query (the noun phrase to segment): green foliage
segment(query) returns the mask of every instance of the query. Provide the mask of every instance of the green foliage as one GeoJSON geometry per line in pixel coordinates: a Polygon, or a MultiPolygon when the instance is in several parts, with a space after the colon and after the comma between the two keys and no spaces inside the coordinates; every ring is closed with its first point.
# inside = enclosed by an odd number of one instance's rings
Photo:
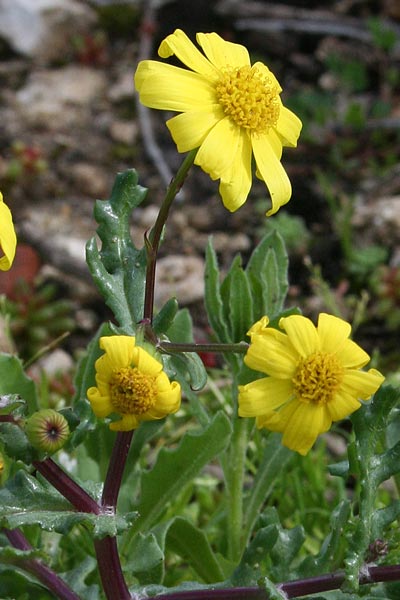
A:
{"type": "Polygon", "coordinates": [[[146,195],[146,190],[138,185],[138,177],[133,169],[117,175],[110,199],[106,201],[97,201],[95,206],[94,215],[99,225],[97,233],[102,243],[101,250],[98,250],[95,236],[88,243],[86,249],[87,262],[93,278],[108,305],[113,312],[123,332],[130,334],[135,333],[136,325],[143,317],[143,309],[146,263],[146,248],[139,250],[133,245],[130,234],[130,219],[132,210],[142,202],[146,195]]]}

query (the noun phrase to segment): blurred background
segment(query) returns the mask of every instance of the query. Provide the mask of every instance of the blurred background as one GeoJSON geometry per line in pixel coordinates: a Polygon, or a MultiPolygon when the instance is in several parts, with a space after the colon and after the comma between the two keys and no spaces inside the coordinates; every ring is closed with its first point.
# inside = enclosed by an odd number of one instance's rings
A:
{"type": "Polygon", "coordinates": [[[90,280],[83,248],[96,229],[92,214],[94,200],[109,198],[116,172],[135,167],[141,185],[149,189],[146,201],[132,216],[132,238],[141,247],[144,231],[152,226],[169,179],[181,161],[165,125],[167,114],[140,109],[134,94],[133,76],[138,59],[156,57],[160,41],[179,26],[194,40],[196,31],[215,31],[228,40],[246,45],[254,61],[262,59],[275,74],[283,87],[282,99],[304,122],[298,149],[284,149],[283,162],[293,185],[293,198],[275,217],[264,218],[269,202],[265,186],[256,180],[246,205],[229,216],[218,197],[218,182],[213,182],[197,168],[193,170],[169,222],[158,268],[157,305],[175,293],[181,305],[190,307],[200,342],[209,335],[202,302],[204,247],[211,233],[222,266],[227,267],[238,251],[245,261],[255,244],[267,232],[277,228],[286,241],[290,259],[290,291],[287,306],[299,305],[308,317],[325,310],[353,322],[356,340],[369,352],[375,350],[377,365],[386,371],[398,372],[400,313],[400,9],[398,0],[375,1],[359,0],[266,2],[241,0],[185,0],[131,1],[93,0],[0,0],[0,188],[14,215],[19,241],[16,262],[9,273],[0,273],[0,293],[8,295],[0,301],[0,346],[29,360],[45,346],[59,346],[47,354],[43,368],[62,374],[51,380],[58,391],[71,389],[69,374],[76,357],[102,321],[111,317],[90,280]],[[153,158],[158,152],[164,157],[161,164],[153,158]]]}

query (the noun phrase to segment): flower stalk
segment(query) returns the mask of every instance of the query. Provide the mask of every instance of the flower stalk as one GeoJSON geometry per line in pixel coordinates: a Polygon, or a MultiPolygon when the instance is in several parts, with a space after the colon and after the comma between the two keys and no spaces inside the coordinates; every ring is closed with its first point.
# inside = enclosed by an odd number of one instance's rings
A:
{"type": "Polygon", "coordinates": [[[147,258],[147,265],[145,291],[144,310],[143,318],[152,321],[153,313],[156,264],[160,242],[164,226],[168,217],[169,211],[173,201],[180,190],[194,161],[197,152],[197,148],[188,153],[175,176],[169,186],[156,220],[155,224],[146,240],[147,258]]]}

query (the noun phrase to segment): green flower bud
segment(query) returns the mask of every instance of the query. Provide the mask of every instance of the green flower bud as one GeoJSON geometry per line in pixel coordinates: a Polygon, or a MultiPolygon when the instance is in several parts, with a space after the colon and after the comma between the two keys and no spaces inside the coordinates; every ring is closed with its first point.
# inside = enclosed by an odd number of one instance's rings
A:
{"type": "Polygon", "coordinates": [[[43,409],[33,414],[27,421],[25,428],[25,432],[32,446],[38,450],[51,454],[60,449],[65,443],[69,436],[70,431],[67,420],[62,414],[52,409],[43,409]]]}

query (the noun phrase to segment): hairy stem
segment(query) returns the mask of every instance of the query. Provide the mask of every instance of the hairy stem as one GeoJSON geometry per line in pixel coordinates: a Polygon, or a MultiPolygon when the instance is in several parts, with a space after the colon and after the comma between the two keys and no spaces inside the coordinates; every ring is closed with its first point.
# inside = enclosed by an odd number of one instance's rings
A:
{"type": "Polygon", "coordinates": [[[102,497],[102,506],[116,508],[118,496],[122,480],[124,470],[130,447],[133,434],[133,430],[129,431],[123,432],[118,432],[113,448],[104,485],[102,497]]]}
{"type": "Polygon", "coordinates": [[[97,559],[98,567],[103,587],[107,600],[131,600],[131,594],[130,594],[123,575],[117,547],[117,542],[115,537],[106,536],[105,538],[95,540],[94,544],[97,559]]]}
{"type": "Polygon", "coordinates": [[[198,343],[176,343],[164,341],[160,341],[157,345],[157,348],[162,351],[169,353],[192,352],[203,352],[226,353],[238,353],[242,354],[246,353],[249,347],[249,344],[245,342],[233,343],[206,343],[202,344],[198,343]]]}

